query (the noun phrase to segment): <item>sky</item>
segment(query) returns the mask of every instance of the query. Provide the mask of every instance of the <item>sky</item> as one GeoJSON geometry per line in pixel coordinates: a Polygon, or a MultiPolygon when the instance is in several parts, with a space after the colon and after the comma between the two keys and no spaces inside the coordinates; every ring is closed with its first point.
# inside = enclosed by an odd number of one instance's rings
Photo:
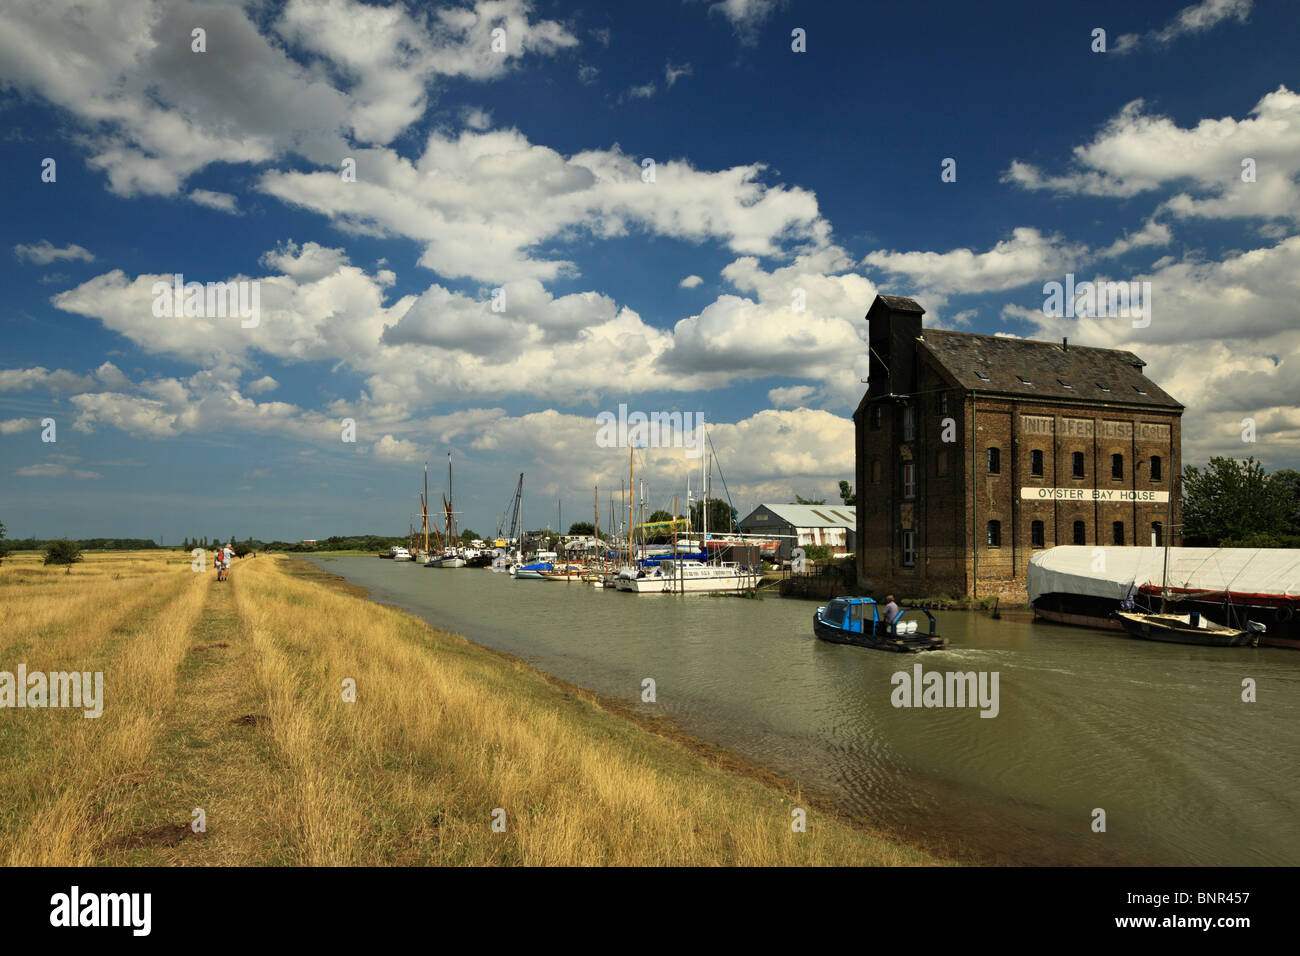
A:
{"type": "MultiPolygon", "coordinates": [[[[1147,362],[1146,373],[1184,404],[1184,461],[1253,455],[1270,469],[1300,466],[1300,11],[1292,0],[1184,0],[878,4],[684,0],[583,6],[520,0],[436,3],[0,0],[0,172],[7,184],[0,226],[0,518],[11,537],[252,537],[281,540],[406,531],[428,463],[434,502],[444,492],[450,452],[459,526],[495,534],[524,472],[523,524],[532,529],[591,519],[597,493],[603,526],[629,470],[629,450],[602,438],[600,422],[617,411],[704,416],[716,492],[745,514],[762,501],[829,498],[854,471],[851,415],[866,386],[866,312],[876,293],[912,296],[926,309],[924,326],[1132,350],[1147,362]],[[1083,280],[1150,283],[1147,317],[1051,315],[1044,285],[1083,280]],[[243,283],[248,312],[222,315],[200,294],[173,311],[173,276],[186,283],[243,283]]],[[[634,453],[653,508],[700,487],[699,439],[684,427],[634,453]]]]}

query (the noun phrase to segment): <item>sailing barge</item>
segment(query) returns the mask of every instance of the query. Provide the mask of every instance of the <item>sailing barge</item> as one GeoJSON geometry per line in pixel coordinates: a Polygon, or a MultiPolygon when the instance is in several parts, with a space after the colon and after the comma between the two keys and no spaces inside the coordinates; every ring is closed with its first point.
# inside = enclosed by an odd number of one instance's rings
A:
{"type": "Polygon", "coordinates": [[[1036,617],[1060,623],[1116,630],[1126,629],[1124,620],[1116,615],[1126,602],[1157,608],[1162,599],[1181,617],[1195,613],[1209,623],[1248,632],[1248,622],[1265,625],[1266,631],[1258,636],[1258,645],[1300,649],[1300,549],[1168,548],[1168,571],[1166,576],[1166,549],[1157,547],[1110,547],[1062,546],[1035,553],[1029,561],[1027,580],[1028,595],[1036,617]]]}

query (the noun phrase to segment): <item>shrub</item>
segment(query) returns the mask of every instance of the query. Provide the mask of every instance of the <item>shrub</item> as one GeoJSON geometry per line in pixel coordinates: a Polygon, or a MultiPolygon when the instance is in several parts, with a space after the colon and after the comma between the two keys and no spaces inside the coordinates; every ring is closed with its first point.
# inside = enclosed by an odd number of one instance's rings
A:
{"type": "Polygon", "coordinates": [[[84,559],[82,553],[76,542],[69,540],[63,539],[49,542],[45,549],[44,565],[67,565],[69,573],[73,564],[84,559]]]}

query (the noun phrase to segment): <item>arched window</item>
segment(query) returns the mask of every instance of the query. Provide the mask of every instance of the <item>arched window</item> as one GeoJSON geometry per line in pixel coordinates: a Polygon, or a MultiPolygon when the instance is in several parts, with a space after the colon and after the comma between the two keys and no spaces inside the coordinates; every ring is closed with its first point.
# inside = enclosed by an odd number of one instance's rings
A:
{"type": "Polygon", "coordinates": [[[1073,545],[1085,545],[1087,542],[1086,537],[1087,533],[1085,521],[1077,520],[1073,524],[1073,545]]]}
{"type": "Polygon", "coordinates": [[[993,474],[1000,474],[1000,449],[996,447],[989,447],[987,450],[987,455],[988,473],[993,474]]]}
{"type": "Polygon", "coordinates": [[[1117,546],[1123,546],[1125,543],[1124,522],[1120,521],[1113,522],[1112,531],[1113,544],[1117,546]]]}
{"type": "Polygon", "coordinates": [[[1124,477],[1124,460],[1122,454],[1112,454],[1112,478],[1121,479],[1124,477]]]}
{"type": "Polygon", "coordinates": [[[1045,531],[1044,522],[1040,520],[1031,521],[1031,546],[1035,548],[1041,548],[1045,547],[1045,531]]]}
{"type": "Polygon", "coordinates": [[[1163,540],[1163,524],[1159,521],[1151,522],[1152,547],[1162,547],[1164,543],[1163,540]]]}
{"type": "Polygon", "coordinates": [[[1072,452],[1072,476],[1076,478],[1081,478],[1085,477],[1085,457],[1083,452],[1072,452]]]}
{"type": "Polygon", "coordinates": [[[1162,477],[1162,460],[1160,456],[1153,455],[1150,460],[1150,479],[1153,481],[1159,481],[1162,477]]]}
{"type": "Polygon", "coordinates": [[[1031,450],[1030,457],[1030,475],[1036,477],[1042,477],[1044,473],[1044,455],[1042,450],[1031,450]]]}
{"type": "Polygon", "coordinates": [[[996,520],[990,520],[987,526],[987,541],[988,547],[1000,547],[1001,541],[1001,528],[1000,521],[996,520]]]}

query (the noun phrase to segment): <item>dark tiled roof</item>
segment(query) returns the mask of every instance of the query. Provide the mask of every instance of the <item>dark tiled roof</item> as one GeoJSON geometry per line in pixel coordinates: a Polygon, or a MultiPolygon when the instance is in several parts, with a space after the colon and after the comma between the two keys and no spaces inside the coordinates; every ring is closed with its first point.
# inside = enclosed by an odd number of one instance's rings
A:
{"type": "Polygon", "coordinates": [[[1182,405],[1142,373],[1143,362],[1131,352],[1004,337],[925,329],[920,340],[924,348],[965,390],[1057,399],[1069,399],[1182,409],[1182,405]]]}
{"type": "Polygon", "coordinates": [[[878,294],[873,303],[870,311],[874,311],[877,304],[882,304],[892,311],[899,312],[910,312],[924,314],[925,310],[913,299],[905,297],[878,294]]]}

